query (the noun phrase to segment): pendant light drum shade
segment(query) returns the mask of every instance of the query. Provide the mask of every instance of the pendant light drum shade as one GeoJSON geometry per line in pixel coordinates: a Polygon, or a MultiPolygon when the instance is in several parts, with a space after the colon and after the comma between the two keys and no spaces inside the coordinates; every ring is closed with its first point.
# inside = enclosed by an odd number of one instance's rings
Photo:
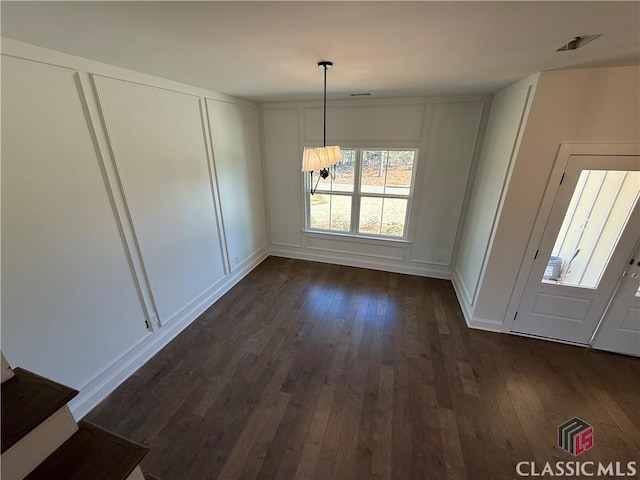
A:
{"type": "Polygon", "coordinates": [[[341,151],[339,146],[325,146],[327,147],[309,148],[305,148],[303,153],[302,168],[302,172],[311,171],[320,171],[340,162],[342,159],[341,151]]]}

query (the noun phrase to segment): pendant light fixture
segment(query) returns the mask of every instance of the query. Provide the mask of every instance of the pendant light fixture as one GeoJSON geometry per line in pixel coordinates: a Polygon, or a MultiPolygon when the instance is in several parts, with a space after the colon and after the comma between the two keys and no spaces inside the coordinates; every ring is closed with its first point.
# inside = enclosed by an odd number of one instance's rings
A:
{"type": "Polygon", "coordinates": [[[333,62],[329,61],[319,61],[317,67],[324,68],[323,123],[323,146],[316,148],[305,148],[303,152],[302,167],[302,172],[310,172],[311,195],[313,195],[317,188],[320,178],[326,179],[330,174],[329,167],[340,162],[342,158],[341,152],[339,146],[326,146],[326,139],[327,98],[327,69],[333,66],[333,62]],[[314,188],[313,184],[313,172],[317,170],[319,173],[319,177],[314,188]]]}

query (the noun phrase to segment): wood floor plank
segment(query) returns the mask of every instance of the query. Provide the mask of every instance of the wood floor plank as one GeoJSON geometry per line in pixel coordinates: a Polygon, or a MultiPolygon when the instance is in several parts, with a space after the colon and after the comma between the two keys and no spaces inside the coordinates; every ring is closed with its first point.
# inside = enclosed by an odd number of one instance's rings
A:
{"type": "Polygon", "coordinates": [[[479,393],[475,378],[475,374],[470,364],[466,362],[462,362],[458,361],[457,366],[464,393],[476,397],[480,397],[480,393],[479,393]]]}
{"type": "Polygon", "coordinates": [[[457,428],[455,412],[451,410],[442,408],[437,409],[440,424],[443,448],[443,455],[444,467],[447,480],[462,480],[467,478],[461,446],[457,428]]]}
{"type": "Polygon", "coordinates": [[[331,479],[333,476],[333,470],[335,466],[334,463],[328,461],[320,458],[318,462],[316,470],[314,476],[314,480],[322,480],[331,479]]]}
{"type": "Polygon", "coordinates": [[[340,434],[339,446],[333,474],[333,479],[340,480],[346,478],[355,478],[357,442],[360,416],[363,397],[361,393],[350,393],[347,398],[347,402],[345,406],[345,413],[340,434]]]}
{"type": "Polygon", "coordinates": [[[393,387],[394,383],[393,368],[387,365],[381,365],[380,370],[378,389],[378,402],[375,416],[374,431],[374,439],[373,456],[371,466],[371,475],[373,479],[388,480],[391,478],[391,464],[392,430],[393,420],[392,416],[393,400],[393,387]]]}
{"type": "Polygon", "coordinates": [[[527,338],[468,329],[450,281],[274,257],[270,256],[126,381],[86,417],[90,421],[151,447],[141,466],[164,480],[213,480],[218,478],[343,480],[514,479],[516,462],[568,460],[575,458],[555,445],[557,425],[577,415],[595,427],[595,446],[579,458],[594,461],[631,461],[640,458],[640,365],[637,359],[527,338]]]}
{"type": "Polygon", "coordinates": [[[266,452],[265,445],[268,447],[290,399],[290,395],[279,391],[276,397],[271,403],[266,399],[262,400],[260,405],[254,409],[241,434],[236,441],[224,466],[217,478],[224,480],[233,480],[241,477],[241,473],[246,472],[242,477],[255,478],[262,464],[260,460],[266,452]]]}
{"type": "Polygon", "coordinates": [[[325,385],[322,389],[314,415],[311,428],[303,449],[299,465],[297,469],[295,478],[300,480],[313,478],[317,467],[322,443],[331,411],[335,393],[335,388],[329,385],[325,385]]]}

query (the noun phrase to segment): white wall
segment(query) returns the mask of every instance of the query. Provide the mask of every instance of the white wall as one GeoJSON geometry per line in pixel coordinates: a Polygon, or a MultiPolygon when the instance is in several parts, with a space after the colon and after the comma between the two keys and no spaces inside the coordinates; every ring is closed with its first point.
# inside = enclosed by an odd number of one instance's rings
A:
{"type": "Polygon", "coordinates": [[[117,171],[139,245],[141,256],[159,320],[163,325],[177,317],[182,311],[224,278],[223,255],[216,215],[200,114],[198,97],[183,93],[95,75],[94,80],[117,171]]]}
{"type": "Polygon", "coordinates": [[[460,97],[418,98],[345,101],[328,102],[327,143],[338,143],[342,148],[383,147],[419,149],[415,188],[411,209],[408,241],[373,239],[361,239],[335,234],[304,231],[304,201],[303,178],[300,168],[302,148],[322,143],[322,106],[317,102],[262,104],[264,148],[272,247],[272,254],[450,279],[450,264],[474,158],[488,100],[486,95],[460,97]]]}
{"type": "Polygon", "coordinates": [[[522,292],[523,282],[531,267],[536,238],[530,239],[537,214],[560,144],[569,142],[580,143],[640,143],[640,67],[617,67],[556,71],[541,73],[506,194],[474,311],[474,316],[493,321],[504,331],[508,331],[522,292]]]}
{"type": "Polygon", "coordinates": [[[256,105],[216,93],[9,40],[2,41],[2,350],[9,362],[81,390],[71,406],[76,418],[84,414],[267,256],[264,201],[256,105]]]}
{"type": "Polygon", "coordinates": [[[25,367],[76,387],[83,386],[116,358],[131,348],[148,334],[144,321],[145,317],[137,292],[100,168],[99,160],[88,129],[75,80],[75,70],[3,56],[2,66],[2,350],[12,365],[25,367]]]}
{"type": "Polygon", "coordinates": [[[207,109],[211,135],[214,139],[213,146],[217,184],[222,198],[232,200],[221,203],[231,271],[241,268],[244,262],[249,261],[255,252],[266,247],[267,241],[266,219],[265,215],[262,166],[260,150],[258,110],[252,106],[241,105],[207,99],[207,109]]]}
{"type": "MultiPolygon", "coordinates": [[[[467,321],[471,322],[479,288],[495,231],[496,223],[504,199],[504,195],[515,156],[526,119],[526,115],[534,95],[537,76],[532,76],[495,94],[493,99],[474,182],[455,261],[453,279],[457,294],[467,321]]],[[[478,319],[474,319],[474,326],[480,326],[478,319]]]]}

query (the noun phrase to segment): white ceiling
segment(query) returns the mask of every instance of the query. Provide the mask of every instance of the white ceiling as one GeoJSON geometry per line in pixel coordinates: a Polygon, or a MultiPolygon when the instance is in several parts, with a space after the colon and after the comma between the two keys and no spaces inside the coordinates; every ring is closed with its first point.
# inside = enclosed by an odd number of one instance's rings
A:
{"type": "Polygon", "coordinates": [[[322,71],[316,67],[317,60],[326,59],[336,63],[328,76],[329,98],[345,98],[354,92],[371,92],[374,97],[478,93],[490,93],[531,73],[565,67],[639,64],[640,50],[640,2],[240,2],[88,2],[1,2],[2,36],[225,93],[259,101],[319,98],[322,87],[322,71]],[[578,35],[602,33],[603,37],[576,51],[556,53],[556,49],[578,35]]]}

